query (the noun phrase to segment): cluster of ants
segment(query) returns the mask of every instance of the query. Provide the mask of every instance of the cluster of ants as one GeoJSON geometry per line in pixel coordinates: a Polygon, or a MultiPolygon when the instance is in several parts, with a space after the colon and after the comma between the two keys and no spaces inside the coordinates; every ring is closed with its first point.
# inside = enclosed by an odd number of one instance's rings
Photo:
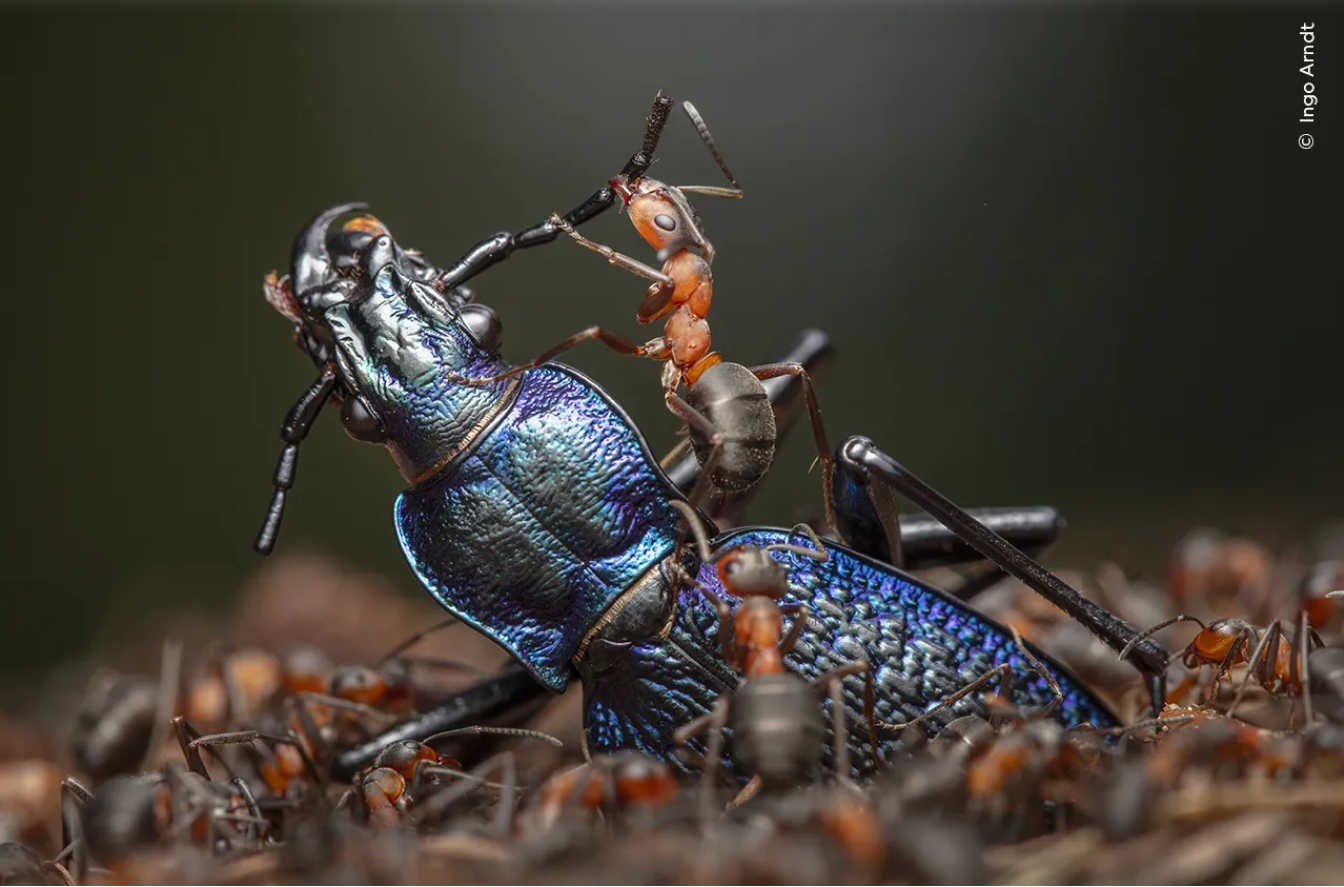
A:
{"type": "MultiPolygon", "coordinates": [[[[1344,646],[1337,646],[1344,565],[1337,553],[1307,569],[1250,541],[1199,532],[1178,546],[1165,589],[1137,583],[1110,567],[1083,582],[1109,610],[1149,628],[1117,657],[1077,623],[1025,588],[1005,582],[976,597],[976,605],[1011,628],[1024,661],[1054,685],[1023,639],[1052,652],[1116,707],[1126,726],[1062,728],[1051,704],[1031,709],[1012,702],[1011,667],[990,669],[904,723],[880,722],[869,699],[862,724],[848,724],[839,681],[868,670],[868,662],[851,662],[809,681],[789,671],[784,658],[798,642],[809,615],[773,551],[826,560],[827,549],[805,524],[796,528],[799,543],[712,549],[695,510],[678,501],[703,563],[714,564],[723,593],[703,588],[718,614],[723,659],[740,675],[738,687],[674,733],[676,760],[655,759],[634,751],[590,757],[550,733],[513,723],[482,724],[414,738],[390,738],[389,729],[447,698],[429,676],[473,671],[465,662],[410,653],[436,627],[417,632],[372,662],[338,664],[321,646],[234,649],[187,663],[181,644],[166,644],[158,678],[103,676],[91,685],[72,730],[70,760],[76,774],[41,753],[0,763],[0,880],[37,883],[148,882],[637,880],[714,882],[1212,880],[1232,877],[1257,883],[1344,873],[1338,811],[1344,798],[1344,646]],[[1179,631],[1186,622],[1200,629],[1171,663],[1166,706],[1153,717],[1124,656],[1150,633],[1179,631]],[[380,742],[371,764],[348,778],[337,776],[343,751],[380,742]],[[851,767],[847,734],[857,727],[873,745],[871,773],[851,767]],[[822,712],[832,719],[829,751],[822,712]]],[[[616,266],[652,281],[636,319],[665,322],[662,335],[638,346],[596,326],[577,333],[531,362],[495,377],[459,381],[486,385],[523,372],[587,340],[664,363],[664,402],[688,426],[704,472],[690,499],[748,489],[768,467],[776,429],[761,382],[793,375],[801,383],[823,469],[832,457],[809,380],[798,364],[741,367],[709,349],[713,251],[685,194],[742,195],[694,106],[685,109],[730,186],[672,187],[640,175],[611,182],[635,228],[662,261],[656,269],[584,237],[558,215],[549,224],[616,266]],[[751,423],[722,421],[728,408],[761,412],[751,423]],[[730,440],[718,430],[724,423],[748,433],[730,440]]],[[[275,499],[258,547],[272,546],[301,435],[296,432],[277,473],[275,499]]],[[[268,282],[268,298],[295,321],[302,314],[278,279],[268,282]]],[[[825,525],[836,523],[828,486],[825,525]]],[[[350,231],[378,224],[359,216],[350,231]]]]}
{"type": "MultiPolygon", "coordinates": [[[[984,675],[910,723],[874,725],[890,750],[878,771],[860,776],[781,733],[779,709],[741,704],[734,696],[680,732],[681,762],[658,761],[632,751],[573,764],[579,753],[548,733],[512,724],[486,725],[386,743],[370,767],[343,781],[332,774],[336,755],[438,701],[442,675],[473,672],[464,662],[412,653],[439,625],[417,633],[368,664],[336,664],[315,645],[276,652],[245,647],[186,663],[181,644],[165,644],[158,678],[101,675],[89,686],[72,729],[67,762],[40,755],[0,763],[1,880],[36,883],[337,880],[509,880],[593,876],[679,881],[971,881],[1202,880],[1237,876],[1265,882],[1344,872],[1339,837],[1344,780],[1344,671],[1338,639],[1344,559],[1299,566],[1251,542],[1199,532],[1177,547],[1165,588],[1130,580],[1111,566],[1082,583],[1109,606],[1172,634],[1199,628],[1173,660],[1168,704],[1157,718],[1145,710],[1141,686],[1113,653],[1073,635],[1072,622],[1008,581],[983,594],[984,608],[1079,671],[1125,715],[1125,728],[1061,727],[1043,710],[1012,705],[1001,674],[984,675]],[[956,702],[973,696],[981,713],[956,716],[956,702]]],[[[741,697],[778,683],[804,687],[818,716],[824,691],[787,672],[782,657],[801,618],[765,549],[743,548],[716,557],[726,591],[742,599],[735,611],[720,600],[726,659],[742,674],[741,697]]]]}

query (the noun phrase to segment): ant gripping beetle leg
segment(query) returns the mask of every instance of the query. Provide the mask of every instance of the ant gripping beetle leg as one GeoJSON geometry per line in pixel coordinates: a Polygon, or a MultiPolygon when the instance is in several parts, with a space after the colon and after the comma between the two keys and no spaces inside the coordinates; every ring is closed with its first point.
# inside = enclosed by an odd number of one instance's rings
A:
{"type": "MultiPolygon", "coordinates": [[[[542,365],[583,342],[596,341],[621,354],[663,361],[664,402],[670,412],[686,424],[703,475],[690,498],[701,505],[712,495],[729,495],[751,489],[763,478],[773,461],[778,434],[763,382],[789,376],[800,381],[823,478],[830,474],[831,452],[812,382],[806,368],[794,362],[751,367],[726,361],[712,349],[707,317],[713,296],[712,262],[716,251],[703,232],[699,217],[685,195],[692,193],[740,199],[742,191],[698,110],[688,101],[682,106],[731,187],[670,185],[625,169],[608,184],[622,200],[635,231],[656,251],[662,267],[657,269],[581,235],[568,220],[554,213],[549,221],[580,245],[602,256],[612,265],[652,281],[636,313],[636,321],[645,325],[666,318],[662,334],[640,345],[597,325],[573,334],[529,362],[490,376],[457,378],[464,385],[486,385],[501,382],[542,365]]],[[[835,524],[829,485],[823,480],[826,528],[835,524]]]]}

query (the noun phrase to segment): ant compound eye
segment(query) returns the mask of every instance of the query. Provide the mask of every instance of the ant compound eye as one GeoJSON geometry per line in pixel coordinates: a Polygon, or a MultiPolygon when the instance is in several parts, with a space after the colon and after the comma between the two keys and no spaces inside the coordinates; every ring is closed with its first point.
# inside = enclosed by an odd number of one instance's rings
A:
{"type": "Polygon", "coordinates": [[[743,564],[738,559],[730,559],[724,565],[724,569],[725,575],[734,575],[740,572],[743,568],[743,564]]]}
{"type": "Polygon", "coordinates": [[[654,216],[654,223],[661,229],[669,232],[676,230],[677,225],[676,220],[673,216],[664,213],[660,213],[654,216]]]}

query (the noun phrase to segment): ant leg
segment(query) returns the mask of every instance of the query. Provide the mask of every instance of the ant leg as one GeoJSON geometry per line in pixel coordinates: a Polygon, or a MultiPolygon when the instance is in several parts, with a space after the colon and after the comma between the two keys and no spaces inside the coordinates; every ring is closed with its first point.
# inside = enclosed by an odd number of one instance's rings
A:
{"type": "MultiPolygon", "coordinates": [[[[1051,713],[1063,704],[1063,692],[1054,674],[1042,664],[1038,658],[1028,649],[1017,628],[1009,626],[1015,643],[1023,657],[1034,671],[1045,680],[1052,693],[1052,701],[1044,708],[1043,713],[1051,713]]],[[[1011,671],[1001,686],[1005,691],[1006,697],[1011,700],[1011,671]]]]}
{"type": "Polygon", "coordinates": [[[288,491],[292,488],[296,474],[299,446],[311,429],[321,409],[330,398],[336,387],[339,378],[335,365],[329,362],[321,367],[317,378],[292,406],[285,419],[281,429],[281,437],[285,444],[273,476],[273,495],[261,529],[254,543],[255,550],[264,555],[270,555],[277,538],[288,491]]]}
{"type": "Polygon", "coordinates": [[[269,835],[270,827],[270,822],[263,816],[254,794],[246,781],[241,777],[234,777],[230,781],[243,799],[251,815],[257,822],[248,825],[247,836],[250,840],[263,840],[269,835]]]}
{"type": "Polygon", "coordinates": [[[1310,679],[1308,655],[1310,644],[1310,629],[1307,612],[1303,609],[1299,613],[1291,645],[1289,687],[1299,688],[1303,699],[1305,727],[1310,728],[1314,719],[1310,688],[1310,679]]]}
{"type": "Polygon", "coordinates": [[[834,770],[838,781],[847,785],[851,782],[851,767],[848,740],[848,726],[844,708],[843,678],[860,670],[867,671],[867,663],[853,662],[821,674],[813,680],[813,685],[824,689],[830,703],[833,757],[834,770]]]}
{"type": "Polygon", "coordinates": [[[1003,682],[1007,682],[1011,679],[1012,669],[1008,663],[1002,663],[987,670],[957,691],[941,700],[938,704],[926,710],[913,719],[903,722],[875,721],[878,727],[895,733],[899,733],[926,720],[936,713],[949,708],[962,699],[984,686],[996,676],[1003,682]]]}
{"type": "Polygon", "coordinates": [[[516,376],[540,366],[548,361],[586,341],[599,341],[610,349],[624,355],[664,359],[665,341],[660,337],[641,346],[601,327],[593,326],[577,332],[531,361],[490,377],[472,378],[446,372],[447,377],[461,384],[475,386],[491,384],[516,376]]]}
{"type": "Polygon", "coordinates": [[[890,485],[942,522],[972,548],[1030,587],[1081,623],[1096,636],[1117,651],[1128,647],[1147,681],[1151,704],[1155,713],[1160,712],[1165,697],[1165,670],[1168,659],[1166,651],[1150,639],[1139,639],[1133,626],[1086,598],[1047,569],[915,476],[865,437],[851,437],[839,449],[839,462],[859,473],[873,476],[890,485]]]}
{"type": "Polygon", "coordinates": [[[786,655],[792,651],[806,627],[810,614],[810,608],[804,603],[779,605],[779,609],[782,614],[792,616],[793,621],[788,631],[778,644],[780,655],[786,655]]]}
{"type": "Polygon", "coordinates": [[[687,494],[687,499],[692,507],[699,508],[706,502],[715,489],[712,478],[721,456],[725,439],[723,433],[711,420],[672,390],[668,390],[665,395],[665,403],[668,409],[694,431],[699,431],[711,443],[699,475],[691,489],[687,494]]]}
{"type": "Polygon", "coordinates": [[[707,588],[701,588],[702,593],[709,597],[715,607],[719,622],[721,653],[723,660],[736,670],[740,664],[736,644],[736,635],[733,618],[734,613],[731,607],[715,592],[707,588]]]}
{"type": "Polygon", "coordinates": [[[172,724],[185,761],[190,771],[208,780],[211,778],[200,753],[194,741],[202,735],[182,715],[172,718],[172,724]]]}
{"type": "Polygon", "coordinates": [[[368,705],[348,700],[327,694],[308,691],[300,691],[295,695],[306,703],[333,708],[354,713],[380,729],[386,727],[395,721],[395,716],[368,705]]]}
{"type": "Polygon", "coordinates": [[[753,375],[763,382],[770,379],[788,376],[796,377],[801,383],[804,399],[810,420],[817,453],[817,460],[820,465],[823,489],[824,518],[827,531],[833,531],[836,526],[836,511],[829,479],[833,471],[833,457],[813,384],[807,370],[799,363],[780,363],[763,365],[749,368],[753,375]]]}
{"type": "MultiPolygon", "coordinates": [[[[1227,653],[1220,662],[1208,697],[1210,701],[1216,700],[1222,679],[1229,677],[1232,667],[1236,664],[1238,655],[1246,651],[1250,646],[1251,635],[1244,629],[1236,635],[1227,653]]],[[[1269,632],[1274,635],[1271,641],[1270,663],[1277,662],[1278,637],[1281,633],[1281,629],[1277,620],[1271,628],[1278,630],[1269,632]]]]}
{"type": "Polygon", "coordinates": [[[181,683],[182,644],[177,641],[164,641],[161,657],[159,692],[154,721],[149,742],[141,762],[140,770],[148,770],[152,758],[163,741],[166,728],[172,719],[181,683]]]}
{"type": "Polygon", "coordinates": [[[70,856],[69,870],[76,883],[83,883],[87,875],[88,863],[88,853],[83,828],[83,811],[93,799],[93,794],[75,778],[66,776],[60,784],[60,812],[62,827],[62,853],[69,852],[70,856]]]}
{"type": "MultiPolygon", "coordinates": [[[[549,219],[516,233],[501,232],[478,243],[451,266],[442,271],[435,282],[440,288],[446,290],[458,287],[495,264],[507,258],[517,249],[525,249],[554,241],[560,232],[549,219]]],[[[646,121],[642,147],[626,163],[620,174],[621,178],[630,179],[642,177],[649,167],[673,102],[660,92],[656,95],[646,121]]],[[[571,225],[583,224],[611,207],[617,201],[615,192],[610,184],[601,187],[563,217],[571,225]]]]}
{"type": "Polygon", "coordinates": [[[856,674],[863,674],[865,679],[864,713],[869,727],[869,738],[875,763],[880,762],[876,728],[878,724],[874,710],[875,703],[872,670],[867,661],[854,661],[838,667],[816,677],[812,684],[827,688],[831,703],[832,731],[834,739],[834,761],[837,778],[846,783],[850,781],[850,769],[847,720],[844,711],[843,678],[856,674]]]}
{"type": "Polygon", "coordinates": [[[324,765],[328,763],[332,754],[332,749],[324,736],[313,715],[307,700],[291,695],[286,702],[299,726],[303,735],[313,746],[314,757],[324,765]]]}
{"type": "Polygon", "coordinates": [[[698,717],[674,731],[672,741],[675,746],[685,746],[691,738],[708,732],[707,749],[701,761],[701,818],[707,824],[714,816],[714,795],[718,780],[718,773],[722,766],[723,732],[728,720],[730,698],[727,693],[717,699],[711,711],[698,717]]]}
{"type": "MultiPolygon", "coordinates": [[[[691,453],[692,443],[688,435],[678,441],[659,461],[659,467],[671,477],[671,473],[681,469],[688,457],[695,466],[695,473],[698,477],[698,463],[695,463],[694,457],[691,453]]],[[[694,478],[690,478],[690,484],[694,484],[694,478]]]]}
{"type": "Polygon", "coordinates": [[[1257,677],[1267,690],[1272,686],[1279,645],[1279,623],[1276,621],[1266,630],[1257,643],[1248,662],[1247,671],[1239,685],[1238,691],[1225,713],[1228,718],[1233,717],[1242,700],[1252,677],[1257,677]]]}
{"type": "Polygon", "coordinates": [[[460,623],[458,617],[451,616],[427,628],[413,634],[376,661],[373,667],[376,669],[387,662],[396,658],[426,637],[441,630],[460,623]]]}
{"type": "Polygon", "coordinates": [[[550,219],[551,224],[568,234],[576,243],[604,257],[608,263],[616,267],[655,282],[658,292],[665,293],[665,298],[670,298],[675,282],[671,277],[656,269],[616,250],[611,247],[592,240],[579,233],[557,214],[552,214],[550,219]]]}

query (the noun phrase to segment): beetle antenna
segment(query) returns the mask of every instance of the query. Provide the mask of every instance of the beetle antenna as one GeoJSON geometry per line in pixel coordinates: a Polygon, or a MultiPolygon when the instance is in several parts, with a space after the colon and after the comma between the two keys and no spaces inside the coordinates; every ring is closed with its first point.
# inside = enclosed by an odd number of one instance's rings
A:
{"type": "MultiPolygon", "coordinates": [[[[723,155],[712,136],[706,123],[694,105],[688,100],[682,103],[683,109],[697,131],[699,135],[732,188],[740,192],[740,187],[735,177],[727,166],[723,155]]],[[[712,193],[701,189],[698,193],[712,193]]]]}
{"type": "Polygon", "coordinates": [[[281,435],[285,445],[273,476],[273,495],[261,529],[254,544],[255,550],[264,555],[270,555],[277,538],[288,491],[293,485],[296,473],[299,445],[307,435],[322,407],[332,395],[338,380],[338,375],[334,366],[329,363],[323,365],[317,378],[292,406],[282,426],[281,435]]]}

